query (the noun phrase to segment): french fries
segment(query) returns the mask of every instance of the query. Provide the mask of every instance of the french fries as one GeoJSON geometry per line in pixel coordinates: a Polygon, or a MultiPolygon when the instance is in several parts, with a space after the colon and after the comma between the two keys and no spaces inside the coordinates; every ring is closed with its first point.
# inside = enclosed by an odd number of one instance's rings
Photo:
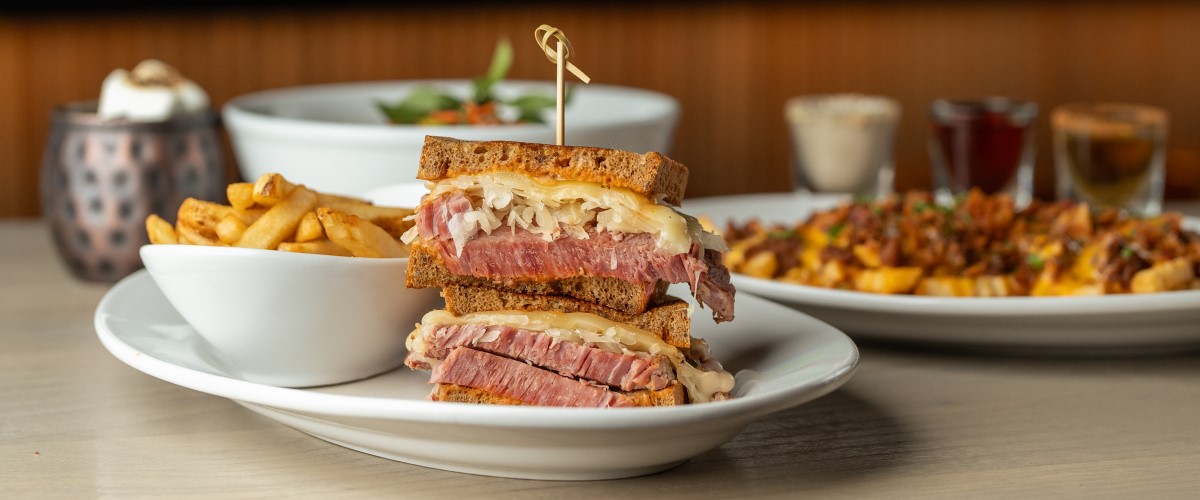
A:
{"type": "Polygon", "coordinates": [[[265,174],[257,180],[253,187],[252,194],[252,198],[257,204],[268,207],[272,207],[284,200],[294,190],[296,186],[287,181],[280,174],[265,174]]]}
{"type": "Polygon", "coordinates": [[[146,227],[150,242],[153,244],[178,244],[178,238],[174,229],[171,224],[157,215],[153,214],[147,217],[146,223],[146,227]]]}
{"type": "Polygon", "coordinates": [[[226,191],[227,197],[232,207],[237,210],[244,210],[250,208],[256,203],[253,197],[254,183],[235,183],[229,185],[226,191]]]}
{"type": "Polygon", "coordinates": [[[316,192],[288,181],[279,174],[265,174],[254,182],[234,183],[226,188],[229,206],[189,198],[181,205],[175,227],[155,214],[146,218],[146,229],[152,244],[180,244],[245,247],[301,253],[364,257],[406,257],[409,249],[396,239],[413,225],[404,219],[412,215],[413,209],[375,206],[365,200],[316,192]]]}
{"type": "Polygon", "coordinates": [[[356,257],[408,257],[407,248],[378,226],[366,221],[355,215],[343,213],[329,208],[318,208],[316,213],[330,240],[349,251],[356,257]]]}
{"type": "Polygon", "coordinates": [[[343,256],[349,257],[354,255],[350,251],[339,245],[329,240],[315,240],[317,241],[297,242],[284,242],[279,245],[278,250],[297,253],[321,254],[343,256]]]}
{"type": "Polygon", "coordinates": [[[273,206],[251,226],[249,226],[237,242],[237,246],[249,248],[274,249],[282,242],[294,234],[301,218],[316,207],[316,194],[301,186],[293,189],[291,193],[273,206]]]}
{"type": "Polygon", "coordinates": [[[301,219],[296,231],[294,242],[308,242],[321,239],[325,237],[325,231],[318,218],[316,212],[307,212],[301,219]]]}
{"type": "Polygon", "coordinates": [[[242,236],[248,227],[246,223],[235,214],[230,214],[223,218],[217,225],[215,229],[219,239],[224,243],[229,244],[235,244],[242,236]]]}

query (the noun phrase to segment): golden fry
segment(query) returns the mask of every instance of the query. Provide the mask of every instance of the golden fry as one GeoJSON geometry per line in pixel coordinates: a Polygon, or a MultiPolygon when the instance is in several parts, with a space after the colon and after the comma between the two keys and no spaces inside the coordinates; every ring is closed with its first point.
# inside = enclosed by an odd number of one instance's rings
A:
{"type": "Polygon", "coordinates": [[[254,184],[252,195],[254,201],[258,204],[268,207],[272,207],[286,199],[296,187],[277,173],[272,173],[261,176],[254,184]]]}
{"type": "Polygon", "coordinates": [[[248,227],[246,223],[242,221],[237,214],[231,213],[221,220],[217,225],[215,229],[219,239],[226,244],[232,244],[238,241],[248,227]]]}
{"type": "Polygon", "coordinates": [[[340,212],[324,207],[317,210],[317,215],[323,226],[330,240],[348,250],[356,257],[406,257],[409,250],[392,236],[379,227],[364,220],[357,216],[340,212]]]}
{"type": "Polygon", "coordinates": [[[146,228],[151,244],[179,244],[178,238],[174,229],[167,221],[155,214],[152,214],[146,218],[146,228]]]}
{"type": "Polygon", "coordinates": [[[318,206],[329,208],[367,220],[383,229],[394,237],[398,237],[412,227],[413,221],[403,220],[413,214],[413,209],[409,208],[380,206],[373,205],[363,200],[343,196],[324,194],[318,194],[318,206]]]}
{"type": "Polygon", "coordinates": [[[184,244],[207,246],[229,246],[220,241],[215,232],[211,233],[201,231],[196,228],[182,224],[181,222],[177,222],[176,227],[176,231],[179,243],[184,244]]]}
{"type": "Polygon", "coordinates": [[[245,209],[237,209],[235,208],[231,211],[238,216],[245,225],[250,225],[257,221],[260,217],[268,211],[268,208],[264,207],[253,207],[245,209]]]}
{"type": "Polygon", "coordinates": [[[307,212],[301,219],[296,231],[294,242],[306,242],[325,238],[325,231],[315,212],[307,212]]]}
{"type": "Polygon", "coordinates": [[[227,188],[227,197],[230,204],[234,209],[242,210],[250,208],[256,203],[253,197],[254,187],[254,183],[244,182],[231,184],[227,188]]]}
{"type": "Polygon", "coordinates": [[[220,242],[216,229],[218,223],[232,212],[230,207],[193,198],[187,198],[180,206],[177,219],[177,232],[180,241],[188,242],[194,244],[205,244],[214,245],[220,242]]]}
{"type": "Polygon", "coordinates": [[[329,240],[324,239],[304,242],[286,242],[280,243],[278,250],[283,251],[301,253],[318,254],[344,256],[348,257],[352,256],[351,252],[329,240]]]}
{"type": "Polygon", "coordinates": [[[288,196],[268,210],[265,214],[254,223],[249,226],[238,241],[236,246],[250,248],[273,249],[294,234],[301,218],[315,207],[317,199],[316,194],[302,186],[296,186],[288,196]]]}
{"type": "Polygon", "coordinates": [[[745,274],[755,277],[768,279],[773,277],[778,269],[778,261],[776,255],[770,252],[761,252],[746,260],[741,271],[745,274]]]}

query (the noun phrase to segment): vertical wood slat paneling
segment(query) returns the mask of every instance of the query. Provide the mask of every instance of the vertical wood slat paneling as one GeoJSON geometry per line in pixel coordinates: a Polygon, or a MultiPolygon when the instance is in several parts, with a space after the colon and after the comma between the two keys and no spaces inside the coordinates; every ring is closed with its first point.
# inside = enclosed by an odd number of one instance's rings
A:
{"type": "Polygon", "coordinates": [[[1168,183],[1176,194],[1200,195],[1200,66],[1192,61],[1200,49],[1200,6],[1171,2],[1044,5],[1035,3],[856,3],[807,5],[706,3],[584,5],[559,8],[536,4],[517,7],[481,5],[474,8],[329,7],[292,10],[253,9],[88,16],[44,16],[0,20],[0,216],[37,214],[37,170],[53,104],[95,96],[107,71],[153,56],[167,60],[204,85],[218,104],[245,92],[291,85],[375,79],[466,77],[483,71],[496,38],[508,35],[518,50],[512,78],[549,79],[552,69],[532,43],[532,28],[544,22],[563,27],[575,43],[580,63],[597,82],[644,87],[677,96],[684,109],[672,156],[692,167],[691,196],[787,189],[787,138],[781,111],[784,100],[796,94],[847,91],[878,93],[896,97],[904,107],[896,154],[900,188],[928,187],[926,108],[937,97],[1003,95],[1033,99],[1040,104],[1038,190],[1048,196],[1053,184],[1047,114],[1055,105],[1073,100],[1128,100],[1162,105],[1172,113],[1168,183]]]}

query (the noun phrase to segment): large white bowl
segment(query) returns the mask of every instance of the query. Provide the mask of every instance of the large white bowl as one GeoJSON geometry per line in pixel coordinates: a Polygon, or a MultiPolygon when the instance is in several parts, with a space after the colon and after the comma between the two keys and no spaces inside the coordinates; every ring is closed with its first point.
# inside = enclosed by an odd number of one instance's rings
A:
{"type": "MultiPolygon", "coordinates": [[[[223,114],[243,177],[251,180],[269,172],[279,172],[289,179],[319,190],[358,196],[375,187],[414,180],[425,135],[440,135],[472,140],[507,140],[540,143],[555,143],[552,108],[544,115],[551,124],[531,124],[492,126],[451,126],[389,125],[376,107],[376,101],[396,102],[418,86],[434,87],[462,97],[469,95],[470,83],[465,80],[416,80],[307,86],[264,91],[237,97],[224,105],[223,114]]],[[[566,144],[615,148],[640,152],[668,152],[679,113],[678,101],[669,96],[648,90],[604,85],[577,85],[565,112],[566,144]]],[[[553,96],[552,82],[505,81],[497,85],[494,92],[503,99],[534,92],[553,96]]]]}
{"type": "Polygon", "coordinates": [[[268,250],[180,245],[149,245],[141,247],[141,256],[152,278],[181,316],[212,346],[222,359],[214,361],[244,380],[281,387],[306,387],[342,383],[376,375],[401,365],[405,351],[405,338],[424,313],[441,306],[437,289],[405,289],[405,273],[408,259],[374,259],[302,254],[268,250]]]}

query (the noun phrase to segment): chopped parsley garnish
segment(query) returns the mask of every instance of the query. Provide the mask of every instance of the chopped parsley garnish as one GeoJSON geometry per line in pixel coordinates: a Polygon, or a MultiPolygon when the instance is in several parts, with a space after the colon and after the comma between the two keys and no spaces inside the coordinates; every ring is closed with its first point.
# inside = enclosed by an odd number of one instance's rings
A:
{"type": "Polygon", "coordinates": [[[844,224],[839,223],[832,226],[827,230],[827,234],[830,239],[834,239],[838,237],[838,235],[842,232],[844,228],[844,224]]]}
{"type": "Polygon", "coordinates": [[[1044,259],[1040,255],[1036,254],[1029,254],[1026,260],[1029,266],[1035,269],[1041,269],[1044,264],[1044,259]]]}
{"type": "Polygon", "coordinates": [[[1120,251],[1120,258],[1124,260],[1130,259],[1135,253],[1133,249],[1129,247],[1123,247],[1120,251]]]}
{"type": "Polygon", "coordinates": [[[795,239],[797,235],[796,231],[792,230],[776,230],[768,232],[768,239],[780,240],[795,239]]]}
{"type": "Polygon", "coordinates": [[[913,210],[918,214],[922,213],[928,209],[932,206],[930,203],[924,202],[918,202],[913,205],[913,210]]]}

